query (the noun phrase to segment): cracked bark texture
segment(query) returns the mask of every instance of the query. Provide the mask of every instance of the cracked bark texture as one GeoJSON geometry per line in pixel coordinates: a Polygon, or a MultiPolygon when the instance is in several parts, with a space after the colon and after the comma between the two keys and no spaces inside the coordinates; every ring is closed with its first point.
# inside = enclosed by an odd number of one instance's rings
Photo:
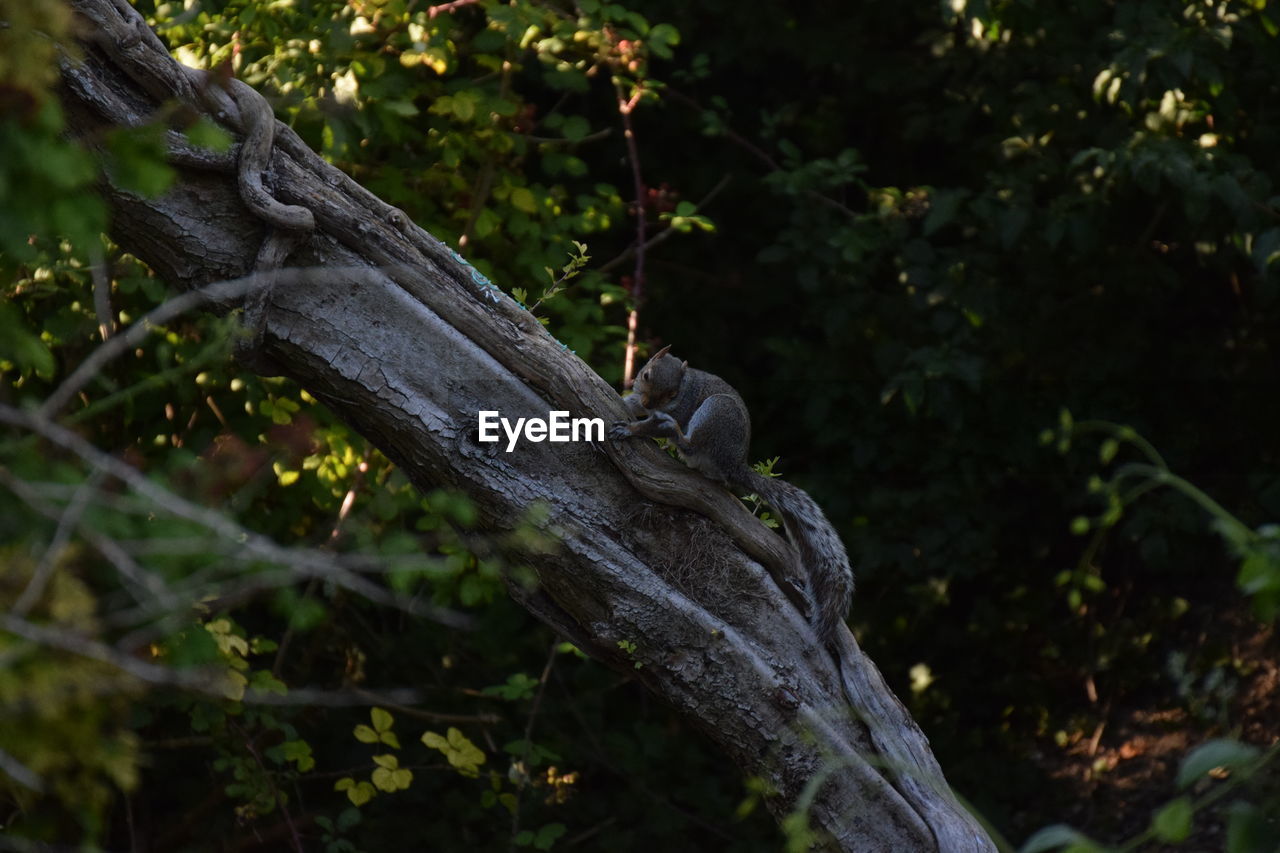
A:
{"type": "MultiPolygon", "coordinates": [[[[728,494],[649,445],[603,446],[522,442],[513,453],[477,440],[477,411],[498,409],[506,418],[545,416],[550,409],[611,421],[625,416],[617,394],[527,314],[438,241],[313,153],[291,130],[276,122],[263,180],[277,202],[310,211],[315,229],[300,235],[278,273],[265,272],[249,365],[294,379],[385,452],[423,490],[444,486],[465,492],[476,504],[485,530],[513,530],[534,502],[548,507],[547,527],[559,545],[549,553],[516,554],[537,573],[535,590],[511,585],[511,592],[531,613],[598,659],[624,670],[701,726],[743,773],[763,777],[776,792],[769,805],[779,816],[802,804],[829,849],[869,851],[994,850],[993,842],[951,794],[923,735],[846,630],[839,663],[820,646],[797,603],[794,551],[728,494]]],[[[258,262],[272,231],[242,198],[241,154],[255,121],[241,106],[246,96],[175,63],[125,0],[73,0],[83,20],[82,55],[63,62],[64,100],[73,133],[93,141],[108,127],[146,123],[166,101],[180,101],[210,114],[242,140],[228,155],[197,151],[171,132],[171,156],[180,178],[164,197],[144,200],[105,184],[114,238],[173,285],[187,289],[264,270],[258,262]]]]}

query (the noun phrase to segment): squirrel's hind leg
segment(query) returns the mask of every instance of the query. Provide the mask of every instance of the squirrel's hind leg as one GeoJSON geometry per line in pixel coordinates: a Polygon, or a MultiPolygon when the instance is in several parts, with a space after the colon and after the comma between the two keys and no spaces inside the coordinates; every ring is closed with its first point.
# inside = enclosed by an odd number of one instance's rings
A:
{"type": "Polygon", "coordinates": [[[717,394],[707,398],[690,417],[682,441],[677,439],[677,446],[688,464],[710,478],[725,483],[731,482],[732,469],[743,464],[746,454],[749,433],[741,403],[729,395],[717,394]]]}

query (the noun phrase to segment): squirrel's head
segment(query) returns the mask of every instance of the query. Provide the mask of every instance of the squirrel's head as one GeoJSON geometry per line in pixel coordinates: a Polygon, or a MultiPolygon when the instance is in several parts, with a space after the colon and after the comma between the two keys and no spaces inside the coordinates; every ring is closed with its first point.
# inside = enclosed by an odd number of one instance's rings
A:
{"type": "Polygon", "coordinates": [[[645,409],[659,409],[677,395],[687,366],[687,361],[683,362],[674,356],[669,355],[670,344],[654,354],[637,375],[633,387],[634,393],[638,394],[645,409]]]}

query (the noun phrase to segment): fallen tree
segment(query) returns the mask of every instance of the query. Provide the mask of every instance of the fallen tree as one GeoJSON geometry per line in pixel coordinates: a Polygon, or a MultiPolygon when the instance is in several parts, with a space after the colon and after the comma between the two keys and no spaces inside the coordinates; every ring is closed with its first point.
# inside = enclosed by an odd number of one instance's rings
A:
{"type": "MultiPolygon", "coordinates": [[[[513,530],[531,504],[543,504],[557,547],[517,555],[537,573],[536,587],[510,584],[511,594],[529,611],[591,656],[625,670],[699,724],[743,772],[766,779],[776,815],[802,810],[833,847],[846,850],[989,850],[995,847],[950,791],[919,729],[845,630],[838,662],[818,644],[800,606],[793,550],[728,494],[648,445],[526,443],[510,454],[478,440],[477,412],[496,409],[508,418],[544,416],[552,409],[610,421],[624,416],[617,394],[523,309],[446,246],[327,163],[275,119],[265,101],[242,82],[180,66],[125,0],[77,0],[72,5],[83,18],[82,55],[63,61],[64,102],[73,133],[88,141],[110,128],[146,124],[172,103],[204,113],[236,135],[237,143],[226,155],[203,151],[170,130],[170,159],[180,172],[174,186],[160,198],[142,198],[106,184],[114,239],[173,285],[190,291],[231,279],[245,279],[248,296],[210,302],[215,311],[241,305],[249,333],[238,354],[256,372],[293,378],[392,458],[421,489],[454,488],[474,501],[484,529],[513,530]]],[[[67,402],[66,395],[49,399],[39,417],[49,422],[67,402]]]]}

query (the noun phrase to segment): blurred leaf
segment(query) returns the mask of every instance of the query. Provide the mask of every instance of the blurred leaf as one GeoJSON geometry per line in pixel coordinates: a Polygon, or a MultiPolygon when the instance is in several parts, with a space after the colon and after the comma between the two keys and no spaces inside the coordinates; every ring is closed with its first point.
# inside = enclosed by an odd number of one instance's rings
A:
{"type": "Polygon", "coordinates": [[[1157,838],[1163,841],[1175,843],[1180,843],[1188,838],[1192,827],[1193,809],[1189,799],[1185,797],[1180,797],[1168,803],[1155,814],[1152,821],[1152,828],[1157,838]]]}
{"type": "Polygon", "coordinates": [[[1230,739],[1215,739],[1207,742],[1195,748],[1183,760],[1178,773],[1177,782],[1179,789],[1185,789],[1213,770],[1220,768],[1228,770],[1238,770],[1248,766],[1258,757],[1258,751],[1255,747],[1230,739]]]}

